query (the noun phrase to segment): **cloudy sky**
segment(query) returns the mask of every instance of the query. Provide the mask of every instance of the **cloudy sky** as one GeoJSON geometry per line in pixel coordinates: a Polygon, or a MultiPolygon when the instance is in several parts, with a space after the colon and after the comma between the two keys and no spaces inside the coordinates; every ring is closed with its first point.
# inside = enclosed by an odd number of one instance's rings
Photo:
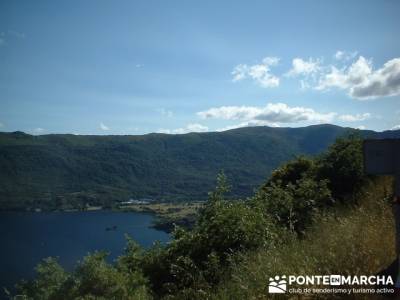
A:
{"type": "Polygon", "coordinates": [[[35,134],[58,133],[93,134],[139,134],[153,132],[178,133],[224,130],[237,127],[262,125],[293,127],[324,123],[377,130],[400,129],[400,0],[323,1],[172,1],[18,1],[0,1],[0,131],[20,130],[35,134]]]}

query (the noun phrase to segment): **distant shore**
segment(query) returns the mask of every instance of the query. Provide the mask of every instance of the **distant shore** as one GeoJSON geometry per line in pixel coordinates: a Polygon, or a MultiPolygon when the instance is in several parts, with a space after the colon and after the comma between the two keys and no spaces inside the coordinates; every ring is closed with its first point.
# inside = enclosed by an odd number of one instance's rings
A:
{"type": "Polygon", "coordinates": [[[28,212],[34,212],[38,213],[45,212],[71,212],[94,211],[106,210],[110,211],[129,212],[148,213],[154,215],[155,219],[150,227],[169,233],[173,231],[176,225],[187,229],[193,227],[196,221],[199,209],[204,205],[205,202],[197,201],[195,202],[179,202],[175,203],[165,202],[154,202],[135,204],[121,205],[116,207],[88,206],[80,208],[61,208],[49,210],[38,208],[28,208],[24,210],[13,210],[11,211],[28,212]]]}
{"type": "Polygon", "coordinates": [[[180,226],[186,228],[190,228],[194,225],[197,218],[198,212],[203,206],[204,202],[197,201],[199,202],[170,203],[158,203],[138,204],[123,206],[119,208],[119,210],[126,211],[140,212],[145,213],[149,213],[154,214],[156,218],[152,226],[153,228],[164,231],[169,233],[173,231],[175,225],[180,226]]]}

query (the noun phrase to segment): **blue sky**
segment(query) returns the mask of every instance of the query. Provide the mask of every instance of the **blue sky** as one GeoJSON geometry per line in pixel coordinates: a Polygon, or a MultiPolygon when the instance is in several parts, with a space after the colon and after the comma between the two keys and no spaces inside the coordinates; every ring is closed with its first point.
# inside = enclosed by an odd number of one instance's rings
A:
{"type": "Polygon", "coordinates": [[[183,133],[190,131],[212,131],[247,126],[263,125],[293,127],[324,123],[371,129],[380,131],[400,127],[400,2],[395,0],[369,1],[160,1],[10,1],[0,1],[0,131],[20,130],[35,134],[60,133],[91,134],[139,134],[152,132],[183,133]]]}

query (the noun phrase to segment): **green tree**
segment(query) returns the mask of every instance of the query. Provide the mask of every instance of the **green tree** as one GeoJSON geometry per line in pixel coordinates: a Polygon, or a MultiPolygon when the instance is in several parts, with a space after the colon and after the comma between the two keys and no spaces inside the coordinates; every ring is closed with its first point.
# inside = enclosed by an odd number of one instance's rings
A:
{"type": "Polygon", "coordinates": [[[49,299],[61,299],[60,290],[63,285],[69,277],[65,271],[59,264],[55,258],[50,257],[45,259],[37,265],[36,269],[36,278],[32,281],[28,282],[24,281],[16,285],[17,291],[18,294],[23,295],[30,299],[41,299],[45,300],[49,299]]]}
{"type": "Polygon", "coordinates": [[[314,160],[310,158],[303,156],[296,157],[297,158],[282,165],[272,172],[271,176],[263,187],[269,186],[274,183],[283,186],[287,186],[289,183],[294,184],[303,177],[307,177],[312,178],[315,176],[316,168],[314,160]]]}
{"type": "Polygon", "coordinates": [[[329,147],[328,151],[321,155],[318,161],[318,174],[319,178],[328,180],[328,186],[335,200],[343,201],[350,196],[357,190],[358,190],[365,181],[366,178],[364,174],[363,167],[362,139],[354,134],[343,138],[338,138],[334,144],[329,147]]]}
{"type": "Polygon", "coordinates": [[[54,258],[47,259],[36,267],[37,274],[36,279],[30,282],[23,282],[17,286],[17,294],[25,296],[28,299],[46,299],[50,300],[75,299],[125,299],[129,300],[144,299],[149,299],[145,280],[141,273],[137,271],[133,273],[124,268],[119,268],[106,262],[107,253],[103,252],[96,252],[85,257],[72,273],[66,273],[54,258]]]}
{"type": "Polygon", "coordinates": [[[144,273],[150,280],[151,285],[158,295],[173,294],[184,292],[185,298],[200,291],[212,288],[219,282],[226,272],[231,260],[236,253],[262,247],[266,248],[275,240],[276,232],[275,225],[271,218],[263,214],[262,210],[248,205],[247,201],[231,201],[223,199],[229,190],[226,176],[221,172],[217,178],[217,185],[214,191],[210,193],[210,198],[201,212],[196,226],[190,231],[177,227],[173,233],[173,239],[165,249],[159,248],[153,249],[143,258],[143,267],[144,273]]]}
{"type": "Polygon", "coordinates": [[[262,209],[266,215],[270,217],[282,226],[297,233],[304,233],[304,230],[312,224],[314,216],[318,213],[330,206],[333,202],[330,191],[327,186],[327,180],[321,180],[319,181],[306,177],[297,180],[295,184],[291,183],[283,185],[281,181],[271,183],[267,185],[256,195],[252,201],[254,206],[262,209]]]}

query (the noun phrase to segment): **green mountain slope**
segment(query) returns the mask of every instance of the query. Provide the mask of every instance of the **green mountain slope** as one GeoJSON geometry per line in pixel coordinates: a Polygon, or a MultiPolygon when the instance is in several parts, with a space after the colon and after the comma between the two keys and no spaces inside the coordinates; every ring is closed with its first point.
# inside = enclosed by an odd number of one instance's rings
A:
{"type": "MultiPolygon", "coordinates": [[[[223,132],[193,133],[179,135],[151,134],[136,136],[85,136],[61,134],[34,136],[20,132],[8,133],[0,133],[0,209],[18,209],[30,207],[40,207],[48,209],[63,207],[75,207],[85,204],[110,206],[116,201],[125,201],[130,198],[148,198],[162,200],[202,200],[207,198],[207,192],[213,188],[216,174],[222,169],[233,182],[232,197],[246,197],[267,178],[272,170],[282,163],[300,154],[315,154],[321,152],[339,136],[344,134],[351,129],[330,125],[319,125],[299,128],[248,127],[223,132]]],[[[390,131],[382,133],[376,133],[372,131],[360,131],[365,136],[395,137],[400,135],[400,131],[390,131]]]]}

